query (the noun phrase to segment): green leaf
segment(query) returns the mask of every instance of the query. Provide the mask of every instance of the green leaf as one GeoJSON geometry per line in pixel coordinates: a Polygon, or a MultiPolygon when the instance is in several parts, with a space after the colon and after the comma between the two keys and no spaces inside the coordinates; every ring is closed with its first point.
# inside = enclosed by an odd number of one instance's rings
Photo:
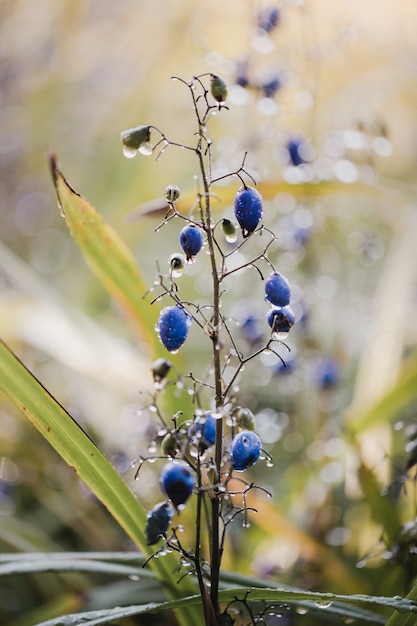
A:
{"type": "Polygon", "coordinates": [[[154,311],[143,298],[148,287],[130,250],[119,236],[90,203],[72,188],[59,169],[55,156],[50,155],[50,164],[59,206],[73,237],[90,268],[110,295],[121,307],[127,314],[138,332],[156,351],[160,351],[160,345],[153,330],[156,319],[154,311]]]}
{"type": "Polygon", "coordinates": [[[417,352],[413,352],[404,363],[401,370],[400,370],[397,383],[390,389],[375,403],[367,409],[357,413],[352,412],[348,418],[348,425],[352,434],[355,435],[360,433],[375,425],[390,422],[397,418],[400,411],[417,396],[417,352]]]}
{"type": "MultiPolygon", "coordinates": [[[[0,387],[66,462],[86,484],[109,511],[128,535],[146,556],[152,556],[153,550],[147,544],[144,532],[146,521],[146,513],[128,487],[98,448],[75,421],[7,347],[0,339],[0,387]]],[[[175,572],[178,565],[177,559],[172,553],[160,559],[152,559],[150,563],[168,597],[172,599],[195,593],[196,589],[189,577],[184,577],[179,584],[175,572]]],[[[183,624],[194,624],[199,617],[193,611],[180,617],[183,624]]]]}
{"type": "MultiPolygon", "coordinates": [[[[239,587],[220,591],[219,596],[220,602],[257,601],[266,603],[276,607],[277,613],[281,612],[279,607],[287,604],[296,606],[303,609],[303,613],[318,615],[323,621],[338,624],[347,620],[369,624],[380,625],[386,624],[386,617],[366,609],[354,607],[352,603],[392,609],[401,613],[402,620],[417,613],[417,603],[412,600],[399,597],[368,596],[359,594],[349,595],[290,590],[281,588],[251,588],[247,589],[239,587]]],[[[146,613],[156,613],[161,611],[175,608],[195,606],[201,603],[201,596],[193,596],[179,600],[161,603],[154,603],[103,610],[89,611],[65,616],[56,620],[49,620],[36,626],[75,626],[81,623],[87,626],[97,626],[129,617],[146,613]]]]}

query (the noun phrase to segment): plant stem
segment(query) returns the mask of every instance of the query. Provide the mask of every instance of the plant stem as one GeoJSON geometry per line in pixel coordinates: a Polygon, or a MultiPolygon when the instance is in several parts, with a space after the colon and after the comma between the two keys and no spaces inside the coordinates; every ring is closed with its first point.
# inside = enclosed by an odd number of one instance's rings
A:
{"type": "MultiPolygon", "coordinates": [[[[223,403],[222,378],[219,338],[221,317],[220,312],[220,284],[217,267],[213,234],[211,222],[210,191],[210,185],[207,175],[203,155],[200,148],[197,151],[202,175],[204,194],[205,223],[212,273],[213,297],[212,340],[216,412],[222,411],[223,403]]],[[[219,578],[221,561],[220,538],[220,500],[216,496],[211,499],[211,541],[210,546],[211,580],[210,596],[215,615],[219,615],[218,598],[219,578]]],[[[215,457],[215,469],[214,484],[219,481],[221,471],[222,453],[223,427],[222,419],[217,419],[216,424],[215,457]]]]}

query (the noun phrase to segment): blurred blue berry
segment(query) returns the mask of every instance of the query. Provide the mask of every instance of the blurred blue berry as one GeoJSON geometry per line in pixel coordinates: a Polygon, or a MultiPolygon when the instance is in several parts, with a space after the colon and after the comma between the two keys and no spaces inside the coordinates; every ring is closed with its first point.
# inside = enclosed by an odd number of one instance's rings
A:
{"type": "Polygon", "coordinates": [[[187,337],[189,328],[192,322],[192,317],[179,305],[166,307],[161,311],[156,328],[161,342],[168,351],[175,352],[183,345],[187,337]]]}
{"type": "Polygon", "coordinates": [[[234,202],[234,210],[235,216],[242,230],[243,237],[246,237],[254,231],[262,217],[263,211],[262,198],[258,191],[251,187],[242,186],[235,195],[234,202]]]}
{"type": "Polygon", "coordinates": [[[188,431],[188,436],[191,443],[199,446],[203,450],[213,445],[214,445],[216,437],[216,418],[211,414],[197,416],[188,431]]]}
{"type": "Polygon", "coordinates": [[[257,434],[252,431],[245,430],[237,434],[233,439],[230,448],[230,456],[233,469],[237,471],[243,471],[255,464],[259,458],[261,451],[261,442],[257,434]]]}
{"type": "Polygon", "coordinates": [[[300,149],[304,142],[301,139],[291,138],[287,143],[286,147],[288,152],[289,158],[291,162],[294,166],[298,166],[306,162],[305,158],[302,156],[302,152],[300,149]]]}
{"type": "Polygon", "coordinates": [[[277,92],[281,87],[281,82],[278,77],[272,77],[272,78],[266,81],[262,84],[262,91],[265,98],[273,98],[277,92]]]}
{"type": "Polygon", "coordinates": [[[147,520],[145,530],[148,546],[157,543],[160,539],[164,537],[172,520],[174,511],[172,507],[168,502],[164,501],[156,505],[152,510],[147,513],[147,520]]]}
{"type": "Polygon", "coordinates": [[[251,314],[250,314],[241,322],[241,333],[243,337],[249,344],[253,346],[260,343],[263,338],[263,333],[261,321],[259,318],[251,314]]]}
{"type": "Polygon", "coordinates": [[[268,7],[261,10],[258,14],[258,18],[257,20],[259,28],[267,33],[271,32],[278,24],[280,16],[279,9],[276,7],[268,7]]]}
{"type": "Polygon", "coordinates": [[[291,292],[288,280],[278,272],[273,272],[265,282],[265,299],[278,307],[283,307],[289,304],[291,292]]]}
{"type": "Polygon", "coordinates": [[[201,249],[203,244],[203,236],[202,231],[198,227],[193,224],[189,224],[183,228],[180,233],[180,243],[188,261],[192,260],[198,253],[201,249]]]}
{"type": "Polygon", "coordinates": [[[236,74],[235,83],[241,87],[246,88],[249,84],[248,68],[248,64],[246,60],[237,62],[236,70],[236,74]]]}
{"type": "Polygon", "coordinates": [[[160,484],[162,489],[176,508],[181,507],[188,499],[192,493],[195,482],[194,474],[188,466],[182,463],[176,462],[169,462],[163,467],[160,477],[160,484]]]}
{"type": "Polygon", "coordinates": [[[339,381],[340,377],[340,363],[335,359],[331,357],[326,357],[321,360],[316,370],[316,374],[315,378],[320,389],[330,389],[336,386],[339,381]]]}
{"type": "Polygon", "coordinates": [[[283,307],[277,307],[270,310],[267,315],[267,321],[272,330],[272,333],[288,333],[294,324],[295,320],[294,314],[292,310],[288,305],[283,307]]]}

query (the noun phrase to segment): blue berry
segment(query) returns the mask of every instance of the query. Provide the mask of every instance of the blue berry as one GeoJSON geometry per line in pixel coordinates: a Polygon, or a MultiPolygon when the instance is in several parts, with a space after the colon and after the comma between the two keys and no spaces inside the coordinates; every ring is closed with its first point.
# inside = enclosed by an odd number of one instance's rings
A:
{"type": "Polygon", "coordinates": [[[234,202],[234,210],[235,216],[242,230],[243,237],[246,237],[254,231],[262,217],[263,211],[262,198],[258,191],[251,187],[242,186],[235,195],[234,202]]]}
{"type": "Polygon", "coordinates": [[[183,506],[188,499],[193,491],[195,480],[194,476],[190,468],[185,464],[177,462],[170,462],[165,465],[160,476],[160,482],[162,489],[170,499],[176,508],[183,506]]]}
{"type": "Polygon", "coordinates": [[[193,224],[189,224],[182,229],[180,233],[180,243],[185,254],[188,262],[192,260],[198,253],[201,249],[203,244],[203,236],[202,232],[198,227],[193,224]]]}
{"type": "Polygon", "coordinates": [[[277,92],[281,87],[281,82],[278,77],[273,77],[262,84],[262,88],[263,94],[265,98],[273,98],[277,92]]]}
{"type": "Polygon", "coordinates": [[[159,539],[164,537],[172,520],[173,514],[174,512],[172,507],[168,502],[164,501],[156,505],[152,510],[147,513],[147,521],[145,531],[148,545],[156,544],[159,539]]]}
{"type": "Polygon", "coordinates": [[[188,436],[191,443],[196,444],[203,450],[213,445],[214,445],[216,437],[216,418],[211,414],[206,414],[208,415],[196,417],[193,423],[188,430],[188,436]]]}
{"type": "Polygon", "coordinates": [[[183,344],[187,337],[189,328],[192,322],[192,317],[179,305],[166,307],[161,311],[156,328],[159,334],[160,341],[169,352],[176,352],[183,344]]]}
{"type": "Polygon", "coordinates": [[[340,377],[340,364],[336,359],[329,357],[323,358],[321,362],[320,362],[316,371],[316,378],[318,386],[322,389],[330,389],[336,386],[339,381],[340,377]]]}
{"type": "Polygon", "coordinates": [[[268,323],[272,330],[272,333],[280,334],[281,333],[288,333],[294,324],[296,319],[292,310],[288,305],[283,307],[279,307],[273,308],[269,311],[267,315],[267,319],[268,323]]]}
{"type": "Polygon", "coordinates": [[[287,143],[287,149],[291,163],[295,166],[298,166],[305,163],[305,159],[302,155],[302,150],[300,150],[303,143],[300,139],[291,138],[287,143]]]}
{"type": "Polygon", "coordinates": [[[258,27],[263,30],[267,33],[271,32],[277,25],[279,21],[280,16],[279,9],[275,7],[269,7],[260,11],[258,15],[258,27]]]}
{"type": "Polygon", "coordinates": [[[233,469],[237,471],[243,471],[256,463],[259,458],[261,451],[261,442],[257,434],[251,431],[245,430],[237,434],[233,439],[230,448],[230,456],[233,469]]]}
{"type": "Polygon", "coordinates": [[[283,307],[289,304],[291,292],[288,280],[278,272],[273,272],[265,283],[265,299],[278,307],[283,307]]]}
{"type": "Polygon", "coordinates": [[[241,324],[241,333],[243,337],[250,345],[254,346],[262,341],[263,335],[261,320],[257,317],[251,314],[249,314],[243,321],[241,324]]]}

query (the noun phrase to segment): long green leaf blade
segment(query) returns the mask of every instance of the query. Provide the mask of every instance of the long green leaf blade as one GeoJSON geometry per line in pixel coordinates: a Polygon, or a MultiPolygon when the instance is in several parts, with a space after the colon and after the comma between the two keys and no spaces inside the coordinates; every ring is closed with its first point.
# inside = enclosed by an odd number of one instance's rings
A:
{"type": "MultiPolygon", "coordinates": [[[[93,442],[75,421],[9,349],[0,339],[0,387],[13,402],[48,441],[57,452],[85,483],[109,511],[128,535],[146,556],[151,556],[154,552],[147,544],[144,532],[146,521],[146,513],[125,483],[93,442]]],[[[170,554],[161,559],[152,559],[150,563],[169,598],[176,598],[195,593],[196,589],[189,577],[185,577],[179,584],[174,573],[178,564],[175,556],[170,554]]],[[[182,623],[192,624],[191,616],[182,623]]]]}
{"type": "Polygon", "coordinates": [[[59,169],[55,156],[51,154],[50,163],[54,183],[60,209],[65,219],[71,234],[89,266],[109,294],[121,307],[128,315],[134,326],[143,338],[157,350],[161,347],[156,339],[156,334],[149,331],[153,328],[155,321],[153,309],[144,301],[143,296],[148,287],[131,252],[120,237],[89,202],[73,189],[59,169]]]}

